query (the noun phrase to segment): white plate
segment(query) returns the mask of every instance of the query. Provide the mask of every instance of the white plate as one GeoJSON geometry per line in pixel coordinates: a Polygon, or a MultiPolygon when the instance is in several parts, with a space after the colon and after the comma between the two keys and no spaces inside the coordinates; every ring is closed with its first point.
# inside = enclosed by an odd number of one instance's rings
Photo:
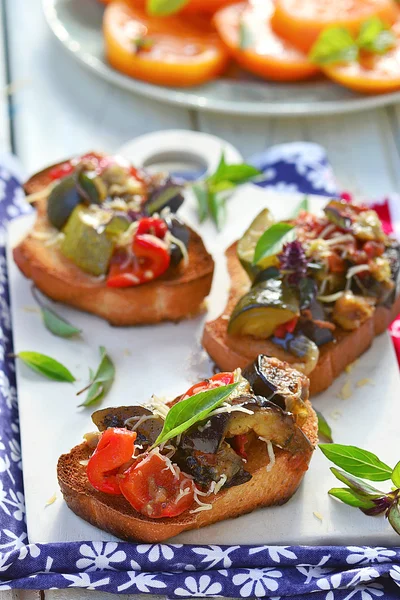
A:
{"type": "MultiPolygon", "coordinates": [[[[83,341],[61,340],[51,335],[44,327],[30,293],[30,282],[22,276],[13,262],[9,251],[9,273],[15,351],[34,350],[53,356],[69,367],[79,380],[75,385],[46,381],[17,362],[17,373],[28,531],[30,543],[114,539],[107,534],[82,521],[67,508],[58,489],[56,471],[57,457],[81,441],[83,433],[94,429],[90,419],[91,409],[78,409],[75,392],[86,383],[89,366],[95,367],[98,362],[98,345],[105,345],[116,365],[117,376],[111,391],[100,407],[117,406],[147,399],[153,393],[174,396],[188,388],[192,383],[212,373],[212,367],[199,342],[206,315],[176,325],[169,323],[151,327],[115,329],[100,319],[62,306],[56,307],[59,312],[84,331],[83,341]],[[57,492],[57,501],[46,508],[46,502],[57,492]]],[[[383,518],[371,518],[330,498],[326,490],[338,484],[329,470],[330,464],[317,449],[305,479],[296,495],[285,506],[262,509],[231,522],[224,521],[200,530],[182,533],[174,541],[199,544],[312,544],[397,545],[398,537],[383,518]],[[313,513],[323,516],[321,522],[313,513]]],[[[351,375],[353,394],[346,402],[337,396],[348,375],[340,377],[329,390],[315,399],[315,404],[331,422],[335,441],[357,445],[378,453],[386,463],[394,466],[398,459],[398,425],[400,421],[399,372],[389,335],[385,334],[377,339],[372,347],[359,361],[351,375]],[[357,388],[356,382],[369,377],[375,384],[357,388]]],[[[276,194],[244,185],[229,202],[229,220],[222,236],[217,236],[212,225],[202,226],[202,235],[218,263],[209,304],[209,319],[219,314],[225,304],[229,284],[222,250],[241,234],[244,228],[262,207],[269,206],[279,220],[292,213],[302,196],[295,194],[276,194]]],[[[12,222],[9,229],[9,250],[32,224],[32,215],[12,222]]],[[[192,197],[181,210],[188,221],[194,221],[192,197]]],[[[327,199],[312,197],[312,209],[317,210],[327,199]]]]}
{"type": "Polygon", "coordinates": [[[108,81],[133,92],[165,102],[196,109],[232,114],[267,116],[272,115],[291,116],[340,113],[364,110],[371,108],[391,104],[400,101],[400,92],[371,96],[362,96],[326,80],[290,84],[266,82],[244,73],[240,80],[221,79],[189,90],[163,87],[136,80],[122,74],[110,67],[104,59],[103,37],[101,30],[103,7],[95,0],[43,0],[43,6],[48,23],[55,35],[76,59],[108,81]]]}

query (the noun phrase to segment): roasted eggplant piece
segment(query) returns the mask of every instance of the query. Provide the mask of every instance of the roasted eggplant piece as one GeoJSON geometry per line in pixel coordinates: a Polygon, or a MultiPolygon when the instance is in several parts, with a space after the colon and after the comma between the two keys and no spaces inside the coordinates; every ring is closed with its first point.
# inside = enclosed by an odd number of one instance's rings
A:
{"type": "Polygon", "coordinates": [[[323,323],[326,319],[325,313],[322,304],[315,299],[313,299],[308,307],[312,318],[308,318],[301,316],[296,327],[296,333],[302,333],[319,347],[334,340],[334,337],[332,329],[319,325],[318,322],[323,323]]]}
{"type": "MultiPolygon", "coordinates": [[[[169,230],[172,235],[183,243],[186,248],[188,247],[190,236],[190,232],[187,226],[175,215],[169,214],[164,217],[166,223],[169,230]]],[[[170,248],[170,258],[172,266],[177,266],[183,258],[182,248],[176,243],[172,241],[170,248]]]]}
{"type": "Polygon", "coordinates": [[[271,358],[264,355],[259,355],[255,361],[244,369],[243,375],[249,382],[255,394],[264,398],[283,409],[292,412],[297,415],[306,416],[308,413],[303,401],[308,398],[309,392],[309,380],[305,376],[294,369],[275,358],[271,358]]]}
{"type": "Polygon", "coordinates": [[[296,368],[307,375],[315,368],[319,358],[319,350],[316,344],[311,339],[300,333],[287,333],[284,338],[279,338],[275,336],[270,339],[274,344],[281,347],[286,351],[299,358],[300,362],[296,363],[296,368]]]}
{"type": "Polygon", "coordinates": [[[270,279],[256,285],[244,296],[239,300],[232,313],[228,326],[228,333],[232,335],[249,335],[263,339],[272,336],[276,328],[280,325],[289,321],[299,315],[299,303],[294,290],[279,279],[270,279]]]}
{"type": "Polygon", "coordinates": [[[123,406],[125,407],[109,408],[99,410],[92,414],[92,420],[99,430],[103,431],[110,427],[116,427],[134,429],[137,433],[137,442],[142,445],[150,445],[154,443],[163,428],[163,420],[156,416],[154,416],[152,412],[146,408],[141,406],[123,406]]]}
{"type": "Polygon", "coordinates": [[[82,165],[75,171],[75,180],[77,191],[87,205],[94,204],[100,205],[107,199],[107,187],[103,180],[95,169],[89,169],[86,165],[82,165]]]}
{"type": "Polygon", "coordinates": [[[181,438],[179,445],[179,449],[185,452],[197,451],[208,454],[215,454],[220,448],[224,440],[230,416],[227,412],[213,416],[205,422],[197,424],[188,430],[181,438]]]}
{"type": "Polygon", "coordinates": [[[164,209],[168,207],[173,213],[176,213],[184,201],[183,193],[183,186],[179,184],[171,178],[168,178],[151,192],[145,205],[145,209],[148,214],[151,215],[155,213],[159,213],[164,209]]]}
{"type": "Polygon", "coordinates": [[[351,206],[347,203],[343,201],[337,200],[331,200],[324,209],[325,214],[329,221],[338,227],[345,231],[351,231],[352,229],[354,215],[354,211],[351,206]]]}
{"type": "Polygon", "coordinates": [[[73,211],[82,201],[82,199],[77,190],[74,176],[69,176],[62,179],[50,192],[47,203],[47,215],[50,222],[54,227],[60,230],[65,226],[73,211]]]}
{"type": "Polygon", "coordinates": [[[192,475],[195,481],[202,486],[208,487],[212,481],[218,482],[224,474],[227,478],[224,487],[230,487],[233,485],[239,485],[251,479],[251,475],[243,469],[243,462],[239,455],[235,452],[227,442],[223,442],[217,453],[213,454],[196,451],[185,452],[180,449],[172,458],[184,472],[192,475]]]}
{"type": "Polygon", "coordinates": [[[261,407],[254,406],[253,410],[253,414],[249,414],[241,412],[235,412],[231,414],[227,434],[228,438],[238,435],[244,435],[253,431],[259,437],[265,440],[269,440],[273,444],[293,454],[304,452],[312,451],[312,445],[304,433],[296,423],[293,415],[283,411],[281,408],[272,402],[268,402],[268,404],[261,407]]]}

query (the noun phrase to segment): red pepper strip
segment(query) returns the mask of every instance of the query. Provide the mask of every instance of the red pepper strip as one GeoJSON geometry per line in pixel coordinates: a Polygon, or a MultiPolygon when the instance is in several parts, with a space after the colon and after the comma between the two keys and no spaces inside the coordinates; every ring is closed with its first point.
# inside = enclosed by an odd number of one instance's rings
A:
{"type": "Polygon", "coordinates": [[[117,255],[114,261],[112,261],[107,281],[107,287],[131,287],[148,282],[160,276],[168,269],[170,262],[170,257],[166,243],[155,236],[148,234],[142,234],[135,237],[133,243],[133,251],[136,258],[127,264],[121,263],[121,255],[117,255]]]}
{"type": "Polygon", "coordinates": [[[121,428],[111,428],[104,431],[101,437],[94,453],[89,460],[87,467],[87,474],[89,481],[94,488],[99,491],[114,495],[121,495],[117,470],[130,460],[134,453],[134,443],[137,436],[136,432],[121,428]]]}
{"type": "Polygon", "coordinates": [[[274,332],[274,336],[279,338],[283,338],[285,337],[287,333],[293,333],[296,327],[298,321],[298,317],[294,317],[294,318],[287,322],[280,325],[276,328],[274,332]]]}
{"type": "Polygon", "coordinates": [[[344,260],[337,254],[336,253],[332,253],[328,258],[328,262],[329,270],[332,273],[336,273],[340,274],[344,272],[346,268],[346,264],[344,260]]]}
{"type": "Polygon", "coordinates": [[[183,395],[181,399],[185,399],[201,392],[218,387],[228,385],[234,383],[234,374],[231,372],[222,372],[213,376],[209,379],[195,384],[183,395]]]}
{"type": "Polygon", "coordinates": [[[147,234],[151,234],[161,239],[164,239],[167,232],[168,228],[164,220],[159,218],[152,217],[148,217],[140,220],[137,231],[137,235],[147,234]]]}
{"type": "Polygon", "coordinates": [[[236,453],[240,456],[245,459],[247,459],[247,454],[245,450],[245,446],[248,440],[247,435],[245,434],[240,434],[242,435],[237,435],[233,438],[232,445],[233,448],[236,453]]]}

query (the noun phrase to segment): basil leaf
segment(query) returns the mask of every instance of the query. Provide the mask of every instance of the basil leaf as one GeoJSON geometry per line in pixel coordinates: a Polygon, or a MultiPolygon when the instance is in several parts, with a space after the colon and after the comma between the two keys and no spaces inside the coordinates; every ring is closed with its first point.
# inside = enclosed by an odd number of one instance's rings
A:
{"type": "Polygon", "coordinates": [[[357,447],[348,445],[332,444],[320,444],[319,447],[326,457],[335,464],[353,475],[367,479],[371,481],[385,481],[390,479],[392,473],[392,469],[380,460],[375,454],[357,447]]]}
{"type": "Polygon", "coordinates": [[[357,60],[358,56],[358,48],[356,42],[347,29],[339,26],[334,26],[326,29],[321,33],[312,47],[308,57],[312,62],[321,65],[325,65],[343,62],[352,62],[357,60]]]}
{"type": "Polygon", "coordinates": [[[357,42],[359,48],[377,54],[384,54],[394,46],[396,42],[396,37],[394,33],[382,20],[377,17],[372,17],[364,22],[361,26],[357,42]]]}
{"type": "Polygon", "coordinates": [[[352,490],[347,488],[333,488],[328,491],[328,494],[340,500],[344,503],[350,506],[358,508],[366,509],[370,509],[374,507],[374,503],[372,501],[362,497],[352,490]]]}
{"type": "Polygon", "coordinates": [[[100,348],[100,363],[95,373],[90,370],[91,380],[88,386],[87,386],[76,394],[79,395],[86,391],[88,391],[86,398],[79,406],[88,406],[105,397],[109,391],[115,378],[115,368],[113,363],[107,354],[105,349],[102,345],[100,348]]]}
{"type": "Polygon", "coordinates": [[[317,411],[316,412],[318,419],[318,434],[328,440],[329,443],[333,443],[332,434],[331,428],[324,417],[321,412],[317,411]]]}
{"type": "Polygon", "coordinates": [[[283,222],[275,223],[261,235],[256,245],[253,262],[253,265],[257,265],[264,258],[278,254],[281,251],[284,244],[295,239],[295,230],[294,226],[283,222]]]}
{"type": "Polygon", "coordinates": [[[188,2],[190,0],[147,0],[147,6],[146,6],[148,14],[155,16],[167,16],[175,13],[182,9],[188,2]]]}
{"type": "Polygon", "coordinates": [[[396,465],[392,472],[391,479],[394,484],[397,488],[400,488],[400,460],[396,465]]]}
{"type": "Polygon", "coordinates": [[[377,489],[358,478],[348,474],[335,468],[336,467],[331,467],[331,471],[339,481],[346,484],[351,489],[361,496],[382,497],[385,493],[377,489]]]}
{"type": "Polygon", "coordinates": [[[16,354],[16,357],[20,358],[28,367],[42,375],[52,380],[63,382],[74,382],[75,378],[67,368],[59,362],[48,356],[37,352],[27,351],[23,351],[16,354]]]}
{"type": "Polygon", "coordinates": [[[309,211],[309,201],[308,196],[304,196],[304,197],[298,205],[295,210],[292,216],[292,218],[296,218],[302,210],[303,211],[309,211]]]}
{"type": "Polygon", "coordinates": [[[203,420],[215,409],[223,403],[238,385],[237,383],[219,387],[199,393],[191,397],[185,399],[172,406],[167,415],[164,424],[163,429],[155,442],[154,446],[159,445],[180,434],[188,429],[194,424],[203,420]]]}
{"type": "Polygon", "coordinates": [[[38,294],[34,285],[31,289],[32,294],[40,309],[44,324],[49,331],[58,337],[69,338],[80,334],[82,332],[59,315],[52,309],[44,304],[38,294]]]}
{"type": "Polygon", "coordinates": [[[246,50],[254,46],[254,36],[252,28],[249,25],[244,19],[241,19],[239,23],[239,38],[238,45],[241,50],[246,50]]]}
{"type": "Polygon", "coordinates": [[[390,524],[394,530],[394,531],[400,535],[400,512],[399,501],[397,500],[390,508],[388,512],[388,519],[390,524]]]}
{"type": "Polygon", "coordinates": [[[260,174],[259,170],[253,166],[245,163],[235,164],[227,164],[225,160],[225,156],[222,152],[218,166],[214,174],[208,177],[206,181],[210,184],[214,185],[223,182],[229,182],[233,184],[238,184],[243,183],[260,174]]]}
{"type": "Polygon", "coordinates": [[[222,195],[217,193],[209,192],[208,198],[209,212],[213,220],[217,227],[218,231],[222,231],[221,230],[226,221],[227,214],[226,213],[226,198],[222,195]]]}
{"type": "Polygon", "coordinates": [[[197,201],[197,208],[198,216],[200,223],[203,223],[209,214],[208,195],[209,194],[208,187],[204,182],[197,182],[199,183],[193,184],[192,189],[197,201]]]}

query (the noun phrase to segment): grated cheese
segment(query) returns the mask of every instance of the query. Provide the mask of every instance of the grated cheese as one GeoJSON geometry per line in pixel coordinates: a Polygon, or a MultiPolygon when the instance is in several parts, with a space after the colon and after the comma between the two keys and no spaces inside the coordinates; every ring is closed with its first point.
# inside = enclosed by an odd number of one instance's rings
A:
{"type": "Polygon", "coordinates": [[[343,400],[345,400],[349,399],[352,395],[352,390],[351,383],[349,380],[345,382],[337,396],[343,400]]]}
{"type": "Polygon", "coordinates": [[[81,460],[80,459],[79,464],[82,466],[86,467],[88,465],[89,461],[89,459],[84,459],[86,460],[81,460]]]}
{"type": "Polygon", "coordinates": [[[191,515],[192,514],[203,511],[212,509],[212,504],[202,502],[199,497],[200,496],[207,496],[209,492],[203,492],[196,487],[198,486],[194,486],[194,501],[199,505],[196,509],[189,511],[191,515]]]}
{"type": "Polygon", "coordinates": [[[47,507],[53,504],[54,504],[57,499],[57,496],[55,492],[47,502],[46,501],[45,507],[47,507]]]}
{"type": "Polygon", "coordinates": [[[169,230],[166,235],[166,241],[169,247],[171,243],[174,243],[181,251],[183,258],[183,263],[186,268],[187,266],[189,261],[189,257],[186,245],[178,238],[172,235],[172,234],[169,230]]]}
{"type": "Polygon", "coordinates": [[[319,512],[315,511],[314,510],[313,514],[316,518],[322,522],[323,521],[323,517],[322,516],[319,512]]]}
{"type": "Polygon", "coordinates": [[[355,275],[361,272],[368,271],[370,270],[370,268],[367,264],[363,264],[361,265],[357,265],[352,267],[348,270],[346,274],[346,278],[349,280],[350,279],[355,275]]]}
{"type": "Polygon", "coordinates": [[[333,294],[324,296],[318,296],[317,299],[322,302],[325,303],[325,302],[328,303],[334,302],[343,296],[345,292],[344,291],[340,291],[333,294]]]}
{"type": "Polygon", "coordinates": [[[140,416],[134,416],[129,418],[124,421],[124,426],[128,426],[127,425],[131,426],[131,430],[134,431],[138,428],[141,424],[149,419],[154,419],[154,415],[142,415],[140,416]],[[135,425],[131,422],[133,422],[136,421],[135,425]]]}
{"type": "Polygon", "coordinates": [[[212,493],[216,495],[221,489],[225,484],[227,480],[227,477],[224,473],[219,480],[218,482],[212,481],[209,489],[207,495],[211,495],[212,493]]]}
{"type": "Polygon", "coordinates": [[[153,394],[150,401],[149,405],[154,415],[158,416],[165,420],[167,413],[168,415],[169,408],[166,404],[166,400],[153,394]]]}
{"type": "Polygon", "coordinates": [[[372,379],[368,378],[364,378],[356,382],[356,386],[358,387],[362,387],[366,385],[375,385],[372,379]]]}
{"type": "Polygon", "coordinates": [[[57,181],[50,183],[46,188],[37,192],[32,193],[25,197],[26,201],[31,204],[42,200],[47,199],[48,196],[57,183],[57,181]]]}
{"type": "Polygon", "coordinates": [[[345,372],[349,374],[350,374],[358,362],[358,360],[355,360],[355,361],[349,364],[345,367],[345,372]]]}
{"type": "Polygon", "coordinates": [[[334,237],[330,238],[329,240],[325,240],[325,243],[329,246],[333,246],[344,243],[350,241],[354,241],[354,237],[350,234],[344,234],[346,235],[341,235],[334,237]]]}
{"type": "Polygon", "coordinates": [[[320,239],[324,239],[326,237],[335,230],[336,227],[333,223],[329,224],[324,228],[319,237],[320,239]]]}
{"type": "Polygon", "coordinates": [[[186,487],[186,488],[180,490],[175,500],[178,503],[180,500],[191,492],[191,488],[190,487],[186,487]]]}

